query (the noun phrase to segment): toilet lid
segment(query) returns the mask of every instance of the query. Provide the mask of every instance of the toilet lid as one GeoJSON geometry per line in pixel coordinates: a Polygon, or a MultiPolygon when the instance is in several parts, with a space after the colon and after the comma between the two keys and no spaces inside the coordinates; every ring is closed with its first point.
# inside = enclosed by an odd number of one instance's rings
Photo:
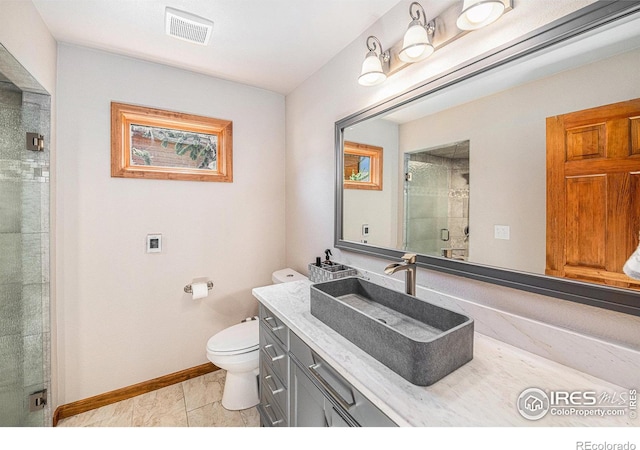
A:
{"type": "Polygon", "coordinates": [[[219,332],[209,339],[207,343],[207,350],[212,353],[243,353],[259,348],[259,327],[258,320],[251,320],[227,328],[219,332]]]}

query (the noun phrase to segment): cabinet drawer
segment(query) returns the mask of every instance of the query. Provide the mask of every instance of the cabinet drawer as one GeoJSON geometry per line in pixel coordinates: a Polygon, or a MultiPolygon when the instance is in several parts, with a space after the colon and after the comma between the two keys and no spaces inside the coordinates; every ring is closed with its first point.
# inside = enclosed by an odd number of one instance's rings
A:
{"type": "Polygon", "coordinates": [[[266,398],[271,401],[275,402],[281,411],[288,411],[288,395],[287,386],[274,373],[269,364],[264,361],[260,363],[260,383],[261,397],[264,390],[267,394],[266,398]]]}
{"type": "Polygon", "coordinates": [[[270,398],[269,392],[265,390],[261,394],[261,401],[258,409],[261,417],[261,422],[263,426],[270,427],[287,427],[288,424],[286,416],[280,409],[274,401],[273,398],[270,398]]]}
{"type": "Polygon", "coordinates": [[[288,327],[276,316],[267,309],[264,305],[260,304],[259,309],[259,316],[261,324],[274,335],[279,342],[287,351],[289,347],[288,327]]]}
{"type": "Polygon", "coordinates": [[[285,386],[287,385],[288,367],[289,358],[288,354],[277,341],[273,335],[268,332],[261,323],[260,330],[260,361],[271,368],[272,372],[276,375],[285,386]]]}

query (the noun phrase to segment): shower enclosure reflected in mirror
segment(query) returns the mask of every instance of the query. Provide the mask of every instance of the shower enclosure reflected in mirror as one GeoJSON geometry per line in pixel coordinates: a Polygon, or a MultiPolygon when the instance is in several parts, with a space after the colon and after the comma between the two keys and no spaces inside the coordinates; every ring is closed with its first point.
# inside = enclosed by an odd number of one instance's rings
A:
{"type": "Polygon", "coordinates": [[[404,235],[403,250],[433,256],[439,256],[461,260],[466,260],[468,255],[469,231],[469,140],[429,149],[420,150],[404,154],[404,235]]]}

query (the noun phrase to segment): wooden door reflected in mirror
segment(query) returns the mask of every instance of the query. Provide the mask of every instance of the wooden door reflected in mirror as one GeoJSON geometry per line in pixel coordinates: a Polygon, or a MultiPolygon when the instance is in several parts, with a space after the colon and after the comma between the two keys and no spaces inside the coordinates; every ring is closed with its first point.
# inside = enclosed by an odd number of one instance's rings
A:
{"type": "Polygon", "coordinates": [[[640,227],[640,148],[637,137],[640,133],[640,98],[547,118],[547,253],[546,274],[626,288],[640,289],[640,281],[631,279],[623,273],[623,266],[638,244],[637,238],[640,227]]]}

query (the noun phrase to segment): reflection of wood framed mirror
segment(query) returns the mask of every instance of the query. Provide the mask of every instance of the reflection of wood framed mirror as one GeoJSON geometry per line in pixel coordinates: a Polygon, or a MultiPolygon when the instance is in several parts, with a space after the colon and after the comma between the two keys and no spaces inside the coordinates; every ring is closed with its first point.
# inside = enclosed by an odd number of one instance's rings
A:
{"type": "Polygon", "coordinates": [[[349,189],[382,190],[383,157],[383,148],[369,145],[352,142],[344,142],[344,188],[349,189]]]}

